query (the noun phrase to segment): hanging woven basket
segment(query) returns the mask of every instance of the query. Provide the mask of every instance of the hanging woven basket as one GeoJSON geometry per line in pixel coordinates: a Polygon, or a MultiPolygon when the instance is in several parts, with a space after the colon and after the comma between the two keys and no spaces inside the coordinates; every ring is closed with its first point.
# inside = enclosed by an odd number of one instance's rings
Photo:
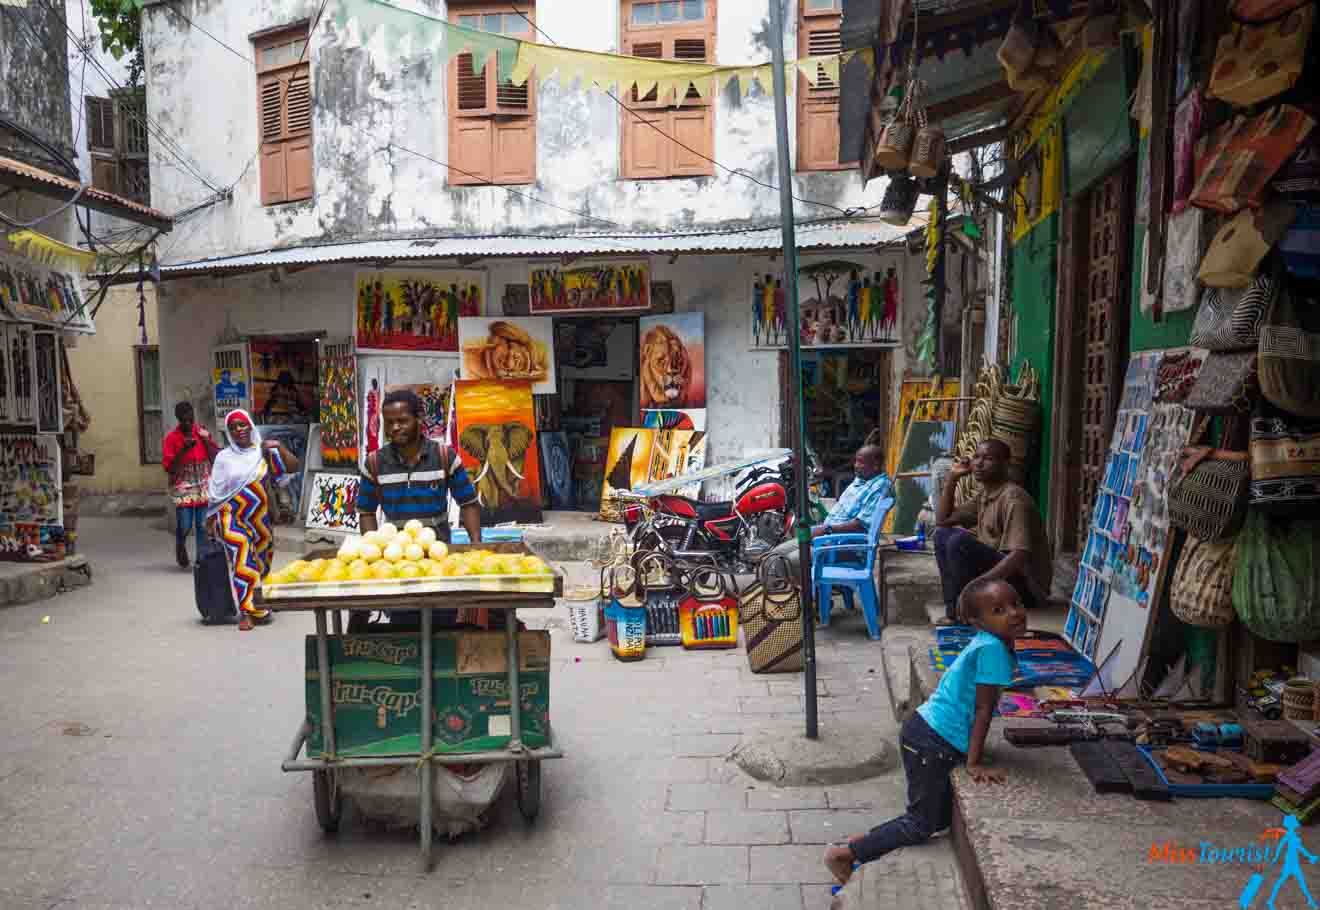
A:
{"type": "Polygon", "coordinates": [[[918,188],[916,182],[905,174],[897,174],[891,177],[882,199],[879,217],[887,223],[899,226],[907,225],[914,213],[918,197],[918,188]]]}
{"type": "Polygon", "coordinates": [[[944,129],[937,124],[924,124],[916,132],[910,157],[908,170],[912,176],[922,178],[931,178],[937,175],[942,166],[947,145],[944,129]]]}

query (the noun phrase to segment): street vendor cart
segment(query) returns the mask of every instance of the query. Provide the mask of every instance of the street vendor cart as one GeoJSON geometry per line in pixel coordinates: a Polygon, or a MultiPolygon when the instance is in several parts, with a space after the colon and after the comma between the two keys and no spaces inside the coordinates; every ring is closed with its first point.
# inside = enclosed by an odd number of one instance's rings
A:
{"type": "MultiPolygon", "coordinates": [[[[548,718],[549,633],[520,630],[515,610],[551,609],[563,590],[563,575],[551,566],[550,574],[408,578],[366,583],[324,582],[267,586],[257,595],[262,607],[279,612],[313,612],[317,631],[307,642],[307,714],[281,767],[285,772],[312,771],[316,818],[326,832],[338,830],[344,778],[368,770],[418,768],[418,819],[422,870],[429,872],[433,831],[433,785],[441,765],[495,766],[512,773],[518,807],[528,821],[535,819],[540,807],[541,761],[562,757],[548,718]],[[419,630],[396,635],[384,624],[378,633],[344,635],[342,612],[403,610],[419,612],[419,630]],[[436,611],[462,610],[504,611],[504,630],[437,629],[436,611]],[[437,736],[437,714],[443,710],[443,724],[437,736]]],[[[531,555],[523,543],[503,542],[450,547],[451,551],[488,550],[498,554],[531,555]]],[[[503,774],[496,785],[484,789],[481,799],[493,805],[503,788],[503,774]]]]}

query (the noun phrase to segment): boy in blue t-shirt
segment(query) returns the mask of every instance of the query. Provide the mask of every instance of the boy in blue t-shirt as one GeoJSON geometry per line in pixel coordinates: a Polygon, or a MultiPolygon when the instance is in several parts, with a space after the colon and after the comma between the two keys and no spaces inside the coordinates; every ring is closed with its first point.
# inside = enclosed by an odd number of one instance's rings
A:
{"type": "Polygon", "coordinates": [[[970,778],[979,783],[996,783],[1004,780],[1004,771],[982,765],[985,740],[1001,689],[1011,684],[1015,665],[1013,640],[1027,630],[1026,614],[1016,590],[1003,580],[973,580],[959,597],[959,613],[980,630],[947,671],[934,694],[905,722],[900,736],[901,753],[908,784],[907,813],[826,851],[825,864],[840,883],[848,882],[854,863],[867,863],[901,847],[922,843],[952,824],[951,770],[965,761],[970,778]]]}

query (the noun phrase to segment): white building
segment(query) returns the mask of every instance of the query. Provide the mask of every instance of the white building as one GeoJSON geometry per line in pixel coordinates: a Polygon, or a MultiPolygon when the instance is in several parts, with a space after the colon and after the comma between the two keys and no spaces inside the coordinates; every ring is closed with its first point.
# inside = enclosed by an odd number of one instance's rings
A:
{"type": "MultiPolygon", "coordinates": [[[[619,101],[598,89],[539,74],[524,88],[498,82],[494,63],[476,74],[469,54],[452,59],[421,47],[435,19],[565,47],[746,65],[770,60],[768,12],[764,0],[546,0],[510,3],[409,0],[287,0],[246,4],[148,1],[142,21],[148,118],[179,147],[180,157],[151,154],[151,204],[176,216],[176,229],[161,243],[160,336],[165,403],[191,399],[203,417],[215,415],[216,356],[221,345],[244,344],[258,373],[256,348],[294,359],[321,342],[353,337],[359,274],[380,269],[459,269],[478,275],[483,315],[526,314],[531,271],[601,263],[646,266],[660,310],[704,313],[709,457],[719,460],[787,442],[787,355],[755,345],[752,298],[759,277],[782,270],[773,104],[759,87],[743,98],[733,87],[709,99],[619,101]]],[[[876,219],[885,181],[863,190],[857,170],[837,163],[837,94],[828,81],[790,98],[801,264],[855,263],[859,277],[896,278],[901,303],[893,335],[909,345],[924,320],[924,255],[908,255],[901,230],[876,219]]],[[[605,370],[561,364],[553,417],[605,413],[607,425],[638,425],[640,405],[633,312],[564,318],[622,320],[628,346],[605,370]]],[[[840,446],[855,444],[866,419],[886,425],[908,352],[877,346],[849,352],[847,368],[820,366],[819,375],[837,377],[841,398],[866,398],[865,412],[826,437],[840,446]],[[878,391],[857,392],[856,373],[878,391]]],[[[838,49],[839,0],[790,2],[784,49],[788,59],[838,49]]],[[[399,359],[395,373],[447,381],[459,361],[457,353],[399,359]]]]}

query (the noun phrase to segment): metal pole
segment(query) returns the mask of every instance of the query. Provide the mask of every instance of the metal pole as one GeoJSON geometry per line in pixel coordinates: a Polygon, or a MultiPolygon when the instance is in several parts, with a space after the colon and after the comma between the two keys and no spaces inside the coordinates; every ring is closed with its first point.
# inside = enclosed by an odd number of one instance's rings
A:
{"type": "Polygon", "coordinates": [[[431,609],[422,609],[420,618],[421,646],[420,664],[422,704],[420,753],[423,759],[419,762],[419,812],[421,871],[423,875],[429,874],[432,848],[432,809],[433,767],[430,756],[433,743],[432,719],[434,674],[433,669],[433,617],[431,609]]]}
{"type": "Polygon", "coordinates": [[[816,739],[818,734],[815,638],[814,634],[815,616],[811,578],[811,553],[808,492],[809,468],[805,455],[806,415],[803,407],[798,279],[792,186],[792,166],[790,156],[787,114],[785,60],[783,42],[786,35],[783,5],[786,0],[769,0],[774,99],[784,259],[784,279],[788,309],[787,315],[791,373],[790,388],[798,403],[798,426],[793,442],[795,464],[797,532],[800,562],[799,583],[803,614],[803,649],[807,739],[816,739]]]}

